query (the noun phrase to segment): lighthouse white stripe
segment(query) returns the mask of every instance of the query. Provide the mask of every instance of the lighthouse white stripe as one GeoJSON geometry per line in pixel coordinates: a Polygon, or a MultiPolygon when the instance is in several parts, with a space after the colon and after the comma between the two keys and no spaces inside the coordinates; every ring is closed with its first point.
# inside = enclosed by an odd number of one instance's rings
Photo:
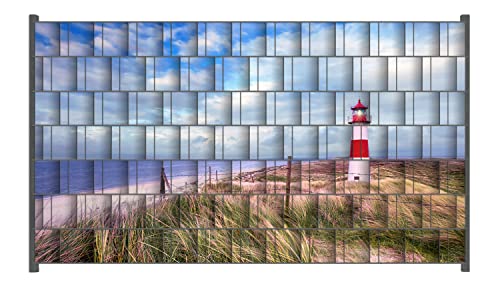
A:
{"type": "Polygon", "coordinates": [[[353,129],[352,140],[360,140],[362,139],[367,140],[368,138],[368,133],[367,126],[361,126],[355,125],[357,126],[353,126],[353,129]]]}

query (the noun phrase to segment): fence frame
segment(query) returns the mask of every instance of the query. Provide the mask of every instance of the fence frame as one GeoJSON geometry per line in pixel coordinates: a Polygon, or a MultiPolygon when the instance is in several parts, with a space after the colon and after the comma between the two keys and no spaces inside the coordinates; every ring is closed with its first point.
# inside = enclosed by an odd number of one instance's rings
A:
{"type": "MultiPolygon", "coordinates": [[[[35,96],[35,25],[39,20],[39,15],[29,15],[29,115],[29,217],[29,272],[39,272],[39,264],[35,262],[35,195],[34,191],[35,177],[35,171],[34,167],[35,163],[35,96]]],[[[460,15],[460,22],[465,24],[465,111],[465,195],[465,262],[461,264],[461,272],[470,272],[470,110],[470,71],[470,15],[460,15]]],[[[290,182],[289,167],[287,186],[287,199],[290,195],[290,182]]],[[[412,21],[412,23],[425,22],[437,22],[435,21],[412,21]]],[[[326,21],[316,20],[307,22],[328,22],[326,21]]],[[[356,21],[360,23],[370,23],[370,21],[356,21]]],[[[290,165],[291,157],[288,157],[288,165],[290,165]]],[[[376,21],[381,23],[395,21],[376,21]]],[[[216,21],[219,22],[227,22],[232,23],[232,21],[216,21]]],[[[295,23],[302,23],[302,21],[295,21],[295,23]]],[[[258,21],[262,23],[268,21],[258,21]]],[[[144,21],[148,23],[153,21],[144,21]]]]}

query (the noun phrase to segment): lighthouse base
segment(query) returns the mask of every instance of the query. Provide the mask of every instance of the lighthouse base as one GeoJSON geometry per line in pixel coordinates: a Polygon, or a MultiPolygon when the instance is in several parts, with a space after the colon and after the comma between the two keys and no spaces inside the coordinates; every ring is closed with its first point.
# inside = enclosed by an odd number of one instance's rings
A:
{"type": "Polygon", "coordinates": [[[369,160],[350,160],[349,162],[348,173],[348,181],[357,182],[369,182],[370,180],[370,165],[369,160]]]}

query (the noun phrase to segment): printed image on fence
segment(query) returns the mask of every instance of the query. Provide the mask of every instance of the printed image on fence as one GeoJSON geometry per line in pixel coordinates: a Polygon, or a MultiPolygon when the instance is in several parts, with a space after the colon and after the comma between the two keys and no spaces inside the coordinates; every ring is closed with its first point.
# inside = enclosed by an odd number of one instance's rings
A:
{"type": "Polygon", "coordinates": [[[465,23],[461,22],[174,22],[155,23],[139,22],[36,22],[34,29],[34,104],[33,133],[34,263],[466,263],[467,196],[466,81],[465,23]]]}

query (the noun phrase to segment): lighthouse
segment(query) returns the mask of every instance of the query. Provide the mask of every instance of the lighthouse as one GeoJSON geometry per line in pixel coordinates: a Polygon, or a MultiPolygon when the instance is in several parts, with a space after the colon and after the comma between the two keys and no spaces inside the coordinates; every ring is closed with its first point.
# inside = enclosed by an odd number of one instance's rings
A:
{"type": "Polygon", "coordinates": [[[367,126],[371,123],[366,114],[367,107],[361,103],[360,98],[354,107],[351,107],[352,113],[352,119],[347,123],[352,124],[352,134],[350,150],[350,156],[348,170],[348,181],[361,182],[370,182],[370,176],[369,152],[368,145],[368,130],[367,126]]]}

